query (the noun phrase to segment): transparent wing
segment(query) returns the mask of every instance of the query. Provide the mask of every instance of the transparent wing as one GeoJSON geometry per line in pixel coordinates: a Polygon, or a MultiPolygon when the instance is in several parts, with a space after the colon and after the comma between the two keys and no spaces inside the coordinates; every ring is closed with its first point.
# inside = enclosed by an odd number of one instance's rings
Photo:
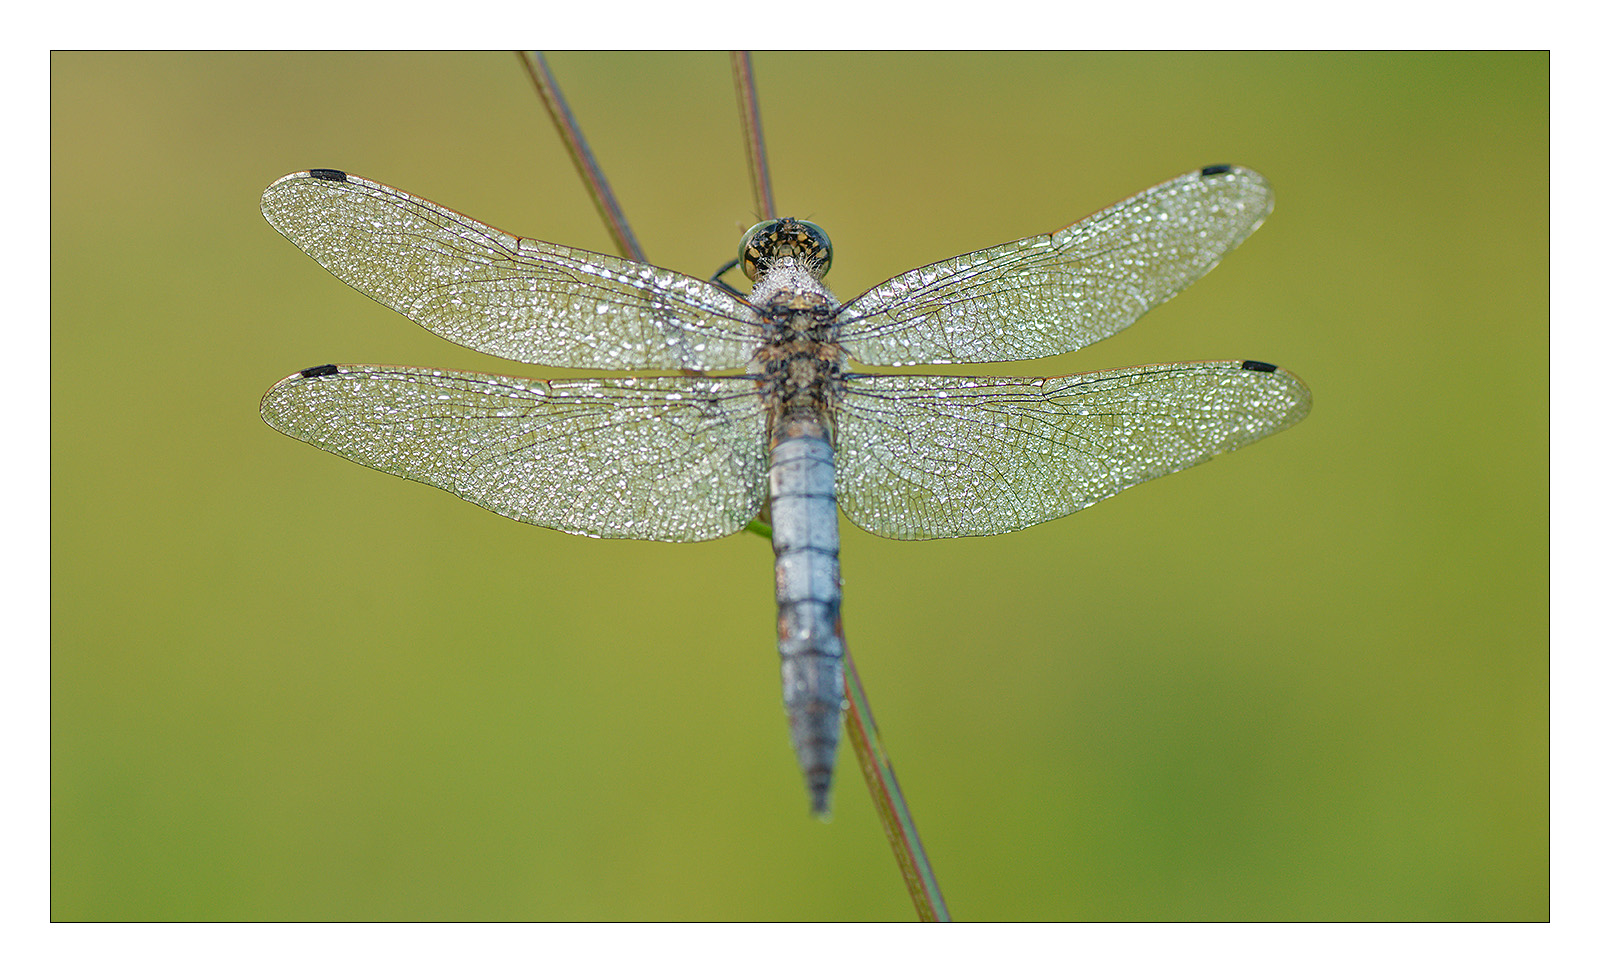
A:
{"type": "Polygon", "coordinates": [[[1292,374],[1261,362],[1166,363],[1051,378],[986,378],[852,375],[837,414],[837,487],[841,509],[858,527],[901,540],[1005,533],[1064,516],[1140,483],[1199,463],[1293,425],[1309,413],[1310,393],[1292,374]]]}
{"type": "Polygon", "coordinates": [[[544,381],[470,373],[370,365],[328,365],[287,376],[266,393],[260,409],[265,420],[281,432],[369,467],[442,488],[505,517],[586,536],[681,541],[703,540],[737,532],[752,519],[766,495],[766,425],[750,380],[664,377],[544,381]]]}
{"type": "Polygon", "coordinates": [[[313,170],[282,177],[264,192],[261,209],[271,225],[338,278],[451,342],[514,361],[607,369],[719,369],[744,367],[756,347],[758,333],[747,305],[706,282],[646,264],[511,235],[395,189],[335,170],[313,170]]]}
{"type": "Polygon", "coordinates": [[[1053,234],[1032,237],[945,260],[894,277],[848,303],[841,313],[841,341],[852,358],[868,364],[895,365],[1023,360],[1070,352],[1116,333],[1202,276],[1260,225],[1272,208],[1272,193],[1264,177],[1248,169],[1214,165],[1163,183],[1053,234]]]}

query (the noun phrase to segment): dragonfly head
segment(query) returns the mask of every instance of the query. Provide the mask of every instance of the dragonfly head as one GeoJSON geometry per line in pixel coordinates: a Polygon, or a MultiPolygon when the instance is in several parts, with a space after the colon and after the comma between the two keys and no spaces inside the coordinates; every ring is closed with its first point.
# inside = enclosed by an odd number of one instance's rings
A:
{"type": "Polygon", "coordinates": [[[748,230],[740,243],[739,254],[741,267],[749,280],[757,281],[777,259],[788,256],[796,258],[806,265],[818,280],[823,279],[831,266],[833,248],[827,235],[817,224],[791,218],[758,222],[748,230]]]}

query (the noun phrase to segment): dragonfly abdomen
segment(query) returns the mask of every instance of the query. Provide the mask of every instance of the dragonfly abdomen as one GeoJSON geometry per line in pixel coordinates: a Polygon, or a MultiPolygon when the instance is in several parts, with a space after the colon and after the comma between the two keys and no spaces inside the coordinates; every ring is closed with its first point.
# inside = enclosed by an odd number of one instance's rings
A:
{"type": "Polygon", "coordinates": [[[794,747],[811,795],[812,813],[822,816],[829,811],[831,780],[839,736],[843,690],[838,521],[834,488],[834,454],[827,425],[810,409],[789,410],[774,423],[770,460],[770,503],[775,561],[778,641],[784,697],[794,747]]]}

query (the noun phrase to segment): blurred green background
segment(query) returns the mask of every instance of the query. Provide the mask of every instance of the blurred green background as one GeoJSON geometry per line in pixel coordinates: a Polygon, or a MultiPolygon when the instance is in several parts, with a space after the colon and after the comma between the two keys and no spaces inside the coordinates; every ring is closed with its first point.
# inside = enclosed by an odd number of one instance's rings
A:
{"type": "MultiPolygon", "coordinates": [[[[838,247],[831,284],[844,297],[922,263],[1059,226],[1179,173],[1217,161],[1257,167],[1276,184],[1276,214],[1215,273],[1129,331],[1069,357],[988,370],[1044,375],[1167,360],[1255,357],[1291,368],[1314,390],[1311,418],[1289,432],[1051,524],[996,538],[902,544],[844,527],[846,632],[954,915],[971,920],[1539,920],[1548,916],[1548,57],[1530,55],[783,54],[755,58],[780,210],[822,223],[838,247]]],[[[335,280],[265,225],[257,199],[276,176],[310,167],[343,167],[524,235],[605,251],[610,243],[516,59],[499,55],[57,54],[52,59],[52,914],[57,920],[430,919],[909,919],[913,914],[850,753],[842,754],[834,821],[811,821],[785,730],[774,647],[770,547],[750,534],[693,546],[581,539],[504,520],[442,492],[368,470],[277,435],[257,417],[258,396],[286,372],[333,360],[551,374],[450,346],[335,280]]],[[[753,213],[726,55],[553,54],[550,59],[653,263],[705,277],[726,260],[753,213]]]]}

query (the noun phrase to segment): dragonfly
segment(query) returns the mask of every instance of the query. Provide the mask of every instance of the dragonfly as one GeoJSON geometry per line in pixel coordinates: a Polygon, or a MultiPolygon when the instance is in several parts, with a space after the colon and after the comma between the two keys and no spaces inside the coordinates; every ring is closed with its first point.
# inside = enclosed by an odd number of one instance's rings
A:
{"type": "Polygon", "coordinates": [[[758,222],[741,240],[736,261],[753,283],[749,292],[652,265],[510,234],[394,188],[335,169],[314,169],[285,176],[266,189],[261,204],[268,223],[335,276],[446,340],[515,362],[635,373],[611,377],[540,379],[389,365],[327,364],[292,373],[264,394],[260,414],[276,430],[366,466],[439,487],[505,517],[578,535],[683,542],[721,538],[767,517],[774,551],[780,672],[791,738],[815,815],[828,814],[843,701],[839,512],[873,535],[909,540],[1000,534],[1055,520],[1150,479],[1189,467],[1292,426],[1309,413],[1310,393],[1293,373],[1253,360],[1164,363],[1052,377],[968,377],[855,371],[854,367],[1021,361],[1069,352],[1109,337],[1205,274],[1263,223],[1274,201],[1268,181],[1251,169],[1218,164],[1185,173],[1057,231],[967,253],[902,273],[845,302],[824,286],[834,247],[819,225],[790,218],[758,222]]]}

